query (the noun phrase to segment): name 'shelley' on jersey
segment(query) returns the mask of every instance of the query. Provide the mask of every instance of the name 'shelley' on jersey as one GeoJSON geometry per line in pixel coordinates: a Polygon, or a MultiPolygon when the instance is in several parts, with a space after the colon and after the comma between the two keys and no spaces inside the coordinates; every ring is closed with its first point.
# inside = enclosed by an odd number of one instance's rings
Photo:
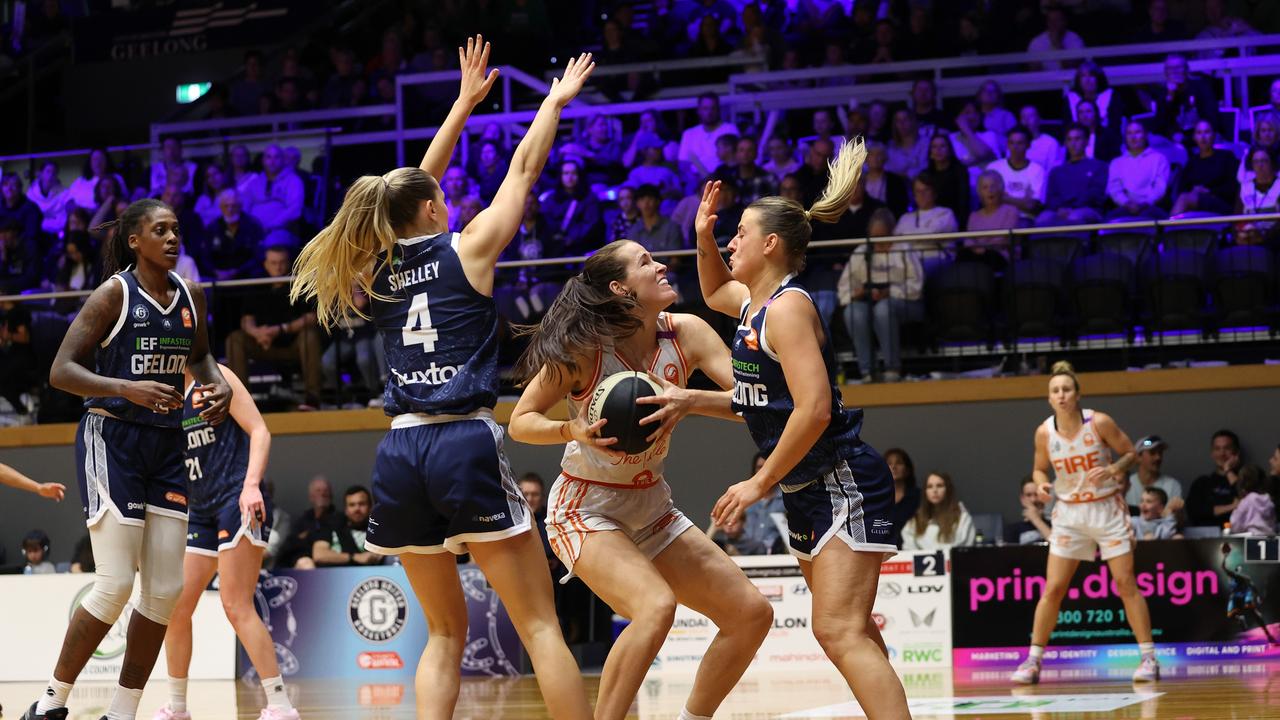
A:
{"type": "Polygon", "coordinates": [[[406,413],[465,414],[496,405],[497,367],[497,312],[493,299],[476,291],[467,278],[456,249],[461,237],[456,233],[400,239],[391,250],[389,267],[374,277],[371,310],[386,349],[390,377],[385,398],[387,413],[393,416],[406,413]]]}

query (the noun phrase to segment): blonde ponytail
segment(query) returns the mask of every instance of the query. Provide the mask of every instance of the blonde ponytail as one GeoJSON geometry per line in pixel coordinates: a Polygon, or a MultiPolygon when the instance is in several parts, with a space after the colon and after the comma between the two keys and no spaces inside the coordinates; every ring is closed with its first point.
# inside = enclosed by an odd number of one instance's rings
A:
{"type": "Polygon", "coordinates": [[[859,180],[866,155],[866,146],[859,137],[845,143],[836,160],[829,165],[829,180],[820,199],[808,211],[793,200],[772,196],[760,198],[750,204],[747,209],[754,210],[763,235],[776,234],[783,240],[791,271],[797,273],[803,270],[806,250],[812,233],[812,221],[834,223],[848,210],[850,198],[859,180]]]}
{"type": "Polygon", "coordinates": [[[835,160],[829,163],[829,179],[821,196],[806,213],[806,219],[830,224],[836,222],[849,209],[849,201],[860,178],[866,155],[866,148],[863,138],[859,136],[844,143],[835,160]]]}
{"type": "Polygon", "coordinates": [[[419,203],[426,200],[438,200],[439,186],[433,177],[418,168],[399,168],[383,176],[362,176],[352,184],[332,222],[304,247],[294,264],[294,279],[290,294],[291,301],[314,298],[318,323],[328,329],[350,315],[370,317],[356,306],[352,288],[358,286],[371,298],[386,301],[391,299],[375,293],[372,288],[373,277],[391,260],[390,251],[396,246],[397,230],[409,226],[417,215],[419,203]],[[374,267],[379,254],[385,254],[382,265],[374,267]]]}

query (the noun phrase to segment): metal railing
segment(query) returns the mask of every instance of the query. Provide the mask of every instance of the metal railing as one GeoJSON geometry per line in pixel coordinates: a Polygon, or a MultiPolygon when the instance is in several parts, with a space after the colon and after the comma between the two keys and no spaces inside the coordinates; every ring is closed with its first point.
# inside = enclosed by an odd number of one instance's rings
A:
{"type": "MultiPolygon", "coordinates": [[[[1133,221],[1008,229],[850,238],[809,242],[809,251],[833,248],[849,248],[853,250],[870,245],[926,242],[955,243],[967,239],[1003,236],[1007,237],[1007,247],[1015,247],[1020,240],[1037,236],[1057,236],[1129,229],[1150,230],[1155,237],[1162,229],[1204,226],[1218,226],[1248,222],[1280,222],[1280,212],[1267,213],[1133,221]]],[[[220,288],[243,288],[277,284],[292,280],[292,276],[203,281],[191,285],[215,291],[220,288]]],[[[531,267],[576,265],[586,261],[588,255],[497,262],[496,269],[503,270],[531,267]]],[[[35,292],[13,295],[0,295],[0,303],[37,301],[88,297],[93,290],[54,292],[35,292]]],[[[658,259],[669,258],[696,257],[697,248],[655,252],[650,254],[658,259]]]]}

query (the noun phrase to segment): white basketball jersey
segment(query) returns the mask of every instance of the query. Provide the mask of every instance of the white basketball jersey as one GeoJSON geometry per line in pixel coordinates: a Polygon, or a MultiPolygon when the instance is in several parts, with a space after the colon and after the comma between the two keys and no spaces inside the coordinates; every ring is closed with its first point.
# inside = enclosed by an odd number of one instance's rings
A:
{"type": "MultiPolygon", "coordinates": [[[[582,447],[575,440],[567,443],[562,461],[562,472],[568,477],[595,483],[631,488],[645,488],[656,484],[662,479],[664,462],[669,446],[669,437],[656,443],[643,453],[617,458],[592,446],[582,447]]],[[[688,379],[688,367],[678,342],[675,323],[671,313],[661,313],[658,320],[657,349],[647,367],[632,367],[616,352],[612,342],[597,350],[595,369],[591,380],[580,393],[567,398],[570,413],[576,415],[582,402],[588,401],[600,381],[615,373],[633,371],[652,373],[677,386],[685,387],[688,379]]],[[[657,428],[656,424],[645,427],[657,428]]]]}
{"type": "Polygon", "coordinates": [[[1058,499],[1068,502],[1086,502],[1110,496],[1120,490],[1120,483],[1110,476],[1098,485],[1088,482],[1086,478],[1090,470],[1110,463],[1110,453],[1093,425],[1094,412],[1089,409],[1083,409],[1084,422],[1074,438],[1066,438],[1057,432],[1054,415],[1047,418],[1044,425],[1048,433],[1048,445],[1049,457],[1055,474],[1054,491],[1058,499]]]}

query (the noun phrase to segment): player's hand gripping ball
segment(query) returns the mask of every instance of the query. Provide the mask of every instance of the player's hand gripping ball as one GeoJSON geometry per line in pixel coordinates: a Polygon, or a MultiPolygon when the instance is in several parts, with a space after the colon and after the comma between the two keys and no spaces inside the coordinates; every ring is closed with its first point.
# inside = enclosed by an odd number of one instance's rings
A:
{"type": "Polygon", "coordinates": [[[647,450],[652,444],[647,438],[653,431],[652,427],[640,425],[640,421],[654,411],[652,407],[635,404],[638,398],[662,394],[662,388],[644,373],[634,372],[620,372],[609,376],[600,382],[591,397],[587,412],[587,424],[593,424],[602,418],[607,421],[600,431],[600,436],[617,438],[617,442],[609,448],[629,454],[638,454],[647,450]]]}

